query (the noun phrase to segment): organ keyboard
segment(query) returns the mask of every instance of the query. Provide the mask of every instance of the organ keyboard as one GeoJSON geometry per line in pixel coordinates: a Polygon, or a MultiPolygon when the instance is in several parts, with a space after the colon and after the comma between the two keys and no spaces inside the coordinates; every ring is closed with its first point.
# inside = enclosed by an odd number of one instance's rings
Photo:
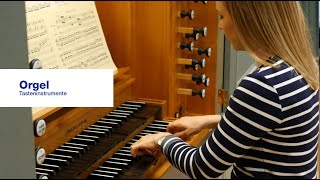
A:
{"type": "MultiPolygon", "coordinates": [[[[123,165],[129,163],[129,159],[122,158],[130,155],[129,147],[132,143],[135,140],[144,133],[151,132],[165,131],[165,122],[155,121],[156,116],[160,111],[160,107],[141,102],[127,101],[105,115],[94,123],[90,125],[75,136],[48,154],[42,164],[37,165],[36,170],[36,175],[45,175],[51,179],[80,179],[87,178],[90,172],[90,177],[95,176],[100,169],[95,170],[93,174],[89,170],[94,169],[98,166],[103,166],[110,163],[110,167],[123,169],[123,165]],[[152,121],[154,126],[149,125],[152,121]]],[[[110,170],[109,172],[117,173],[110,170]]]]}
{"type": "MultiPolygon", "coordinates": [[[[39,119],[45,120],[46,124],[45,134],[39,136],[35,136],[35,149],[45,155],[44,161],[37,161],[36,170],[37,178],[62,179],[79,179],[111,177],[118,178],[160,178],[168,169],[171,165],[161,154],[155,165],[153,156],[145,156],[132,159],[129,153],[128,148],[133,142],[143,135],[160,131],[165,131],[165,128],[172,119],[167,119],[167,102],[163,100],[159,100],[138,98],[132,98],[131,93],[131,86],[136,80],[130,76],[124,74],[130,69],[126,68],[120,68],[117,75],[114,78],[114,107],[98,108],[48,108],[38,113],[33,115],[34,123],[39,119]],[[106,167],[111,161],[113,165],[106,167]],[[126,169],[121,166],[125,165],[126,169]]],[[[204,130],[189,140],[189,144],[198,145],[207,134],[208,130],[204,130]]]]}

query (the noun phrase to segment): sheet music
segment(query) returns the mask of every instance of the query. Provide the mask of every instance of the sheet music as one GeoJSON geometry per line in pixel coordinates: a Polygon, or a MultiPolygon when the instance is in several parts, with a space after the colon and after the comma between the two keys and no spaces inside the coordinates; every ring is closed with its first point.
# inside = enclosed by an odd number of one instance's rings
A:
{"type": "MultiPolygon", "coordinates": [[[[117,68],[113,61],[106,42],[102,29],[97,11],[95,6],[94,1],[25,1],[26,5],[27,34],[28,44],[29,62],[34,59],[39,59],[42,64],[42,68],[47,69],[113,69],[115,75],[117,72],[117,68]]],[[[33,108],[34,113],[44,109],[42,108],[33,108]]]]}

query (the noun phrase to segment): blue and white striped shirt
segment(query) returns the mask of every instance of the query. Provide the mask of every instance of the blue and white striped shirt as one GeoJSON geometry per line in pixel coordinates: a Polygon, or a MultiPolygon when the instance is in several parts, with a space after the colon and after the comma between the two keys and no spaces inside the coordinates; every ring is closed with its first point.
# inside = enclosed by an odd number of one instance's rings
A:
{"type": "Polygon", "coordinates": [[[301,75],[296,72],[294,68],[283,61],[279,60],[274,64],[278,64],[281,68],[263,67],[245,76],[230,98],[230,102],[225,113],[217,127],[210,137],[198,148],[189,145],[177,137],[168,136],[163,142],[161,147],[162,151],[166,156],[172,165],[192,178],[216,178],[226,171],[231,166],[233,166],[231,177],[236,178],[252,177],[257,178],[316,178],[317,166],[317,152],[319,129],[319,102],[318,91],[313,91],[301,75]]]}

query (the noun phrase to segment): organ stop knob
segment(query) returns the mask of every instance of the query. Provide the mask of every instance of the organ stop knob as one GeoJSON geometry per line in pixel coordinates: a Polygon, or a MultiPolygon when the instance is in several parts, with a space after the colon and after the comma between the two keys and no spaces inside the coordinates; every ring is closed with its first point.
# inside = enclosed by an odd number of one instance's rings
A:
{"type": "MultiPolygon", "coordinates": [[[[207,1],[201,1],[203,4],[207,4],[209,2],[207,1]]],[[[195,1],[194,1],[196,3],[200,1],[195,1]]]]}
{"type": "Polygon", "coordinates": [[[197,70],[200,64],[201,69],[202,68],[206,67],[205,66],[205,59],[204,58],[199,61],[195,59],[193,59],[191,60],[191,64],[189,64],[185,65],[185,69],[186,67],[187,69],[191,67],[195,70],[197,70]]]}
{"type": "Polygon", "coordinates": [[[178,27],[177,30],[178,33],[188,33],[195,34],[200,33],[204,38],[207,34],[207,27],[202,27],[204,28],[200,29],[196,27],[193,28],[189,27],[178,27]]]}
{"type": "Polygon", "coordinates": [[[44,162],[46,153],[44,148],[40,147],[38,147],[35,151],[36,162],[39,166],[40,165],[44,162]]]}
{"type": "Polygon", "coordinates": [[[46,128],[46,124],[45,120],[41,119],[36,119],[34,122],[34,134],[37,138],[38,137],[42,136],[45,132],[46,128]]]}
{"type": "Polygon", "coordinates": [[[178,43],[178,48],[183,49],[187,48],[189,51],[193,51],[194,49],[194,44],[195,43],[191,42],[188,44],[184,43],[186,42],[180,42],[182,43],[178,43]]]}
{"type": "Polygon", "coordinates": [[[34,59],[30,61],[29,66],[30,69],[42,69],[42,65],[40,60],[38,59],[34,59]]]}
{"type": "Polygon", "coordinates": [[[192,19],[190,20],[194,19],[195,14],[194,16],[194,10],[191,10],[187,12],[188,11],[183,10],[178,12],[178,17],[184,18],[185,17],[189,17],[189,19],[192,19]]]}
{"type": "Polygon", "coordinates": [[[202,98],[206,97],[205,96],[205,89],[202,89],[199,91],[193,89],[179,88],[177,90],[177,94],[186,95],[196,96],[198,95],[202,98]]]}
{"type": "Polygon", "coordinates": [[[211,48],[204,49],[200,48],[194,48],[195,52],[196,50],[199,55],[204,54],[208,57],[212,56],[211,55],[211,48]]]}
{"type": "Polygon", "coordinates": [[[189,39],[189,38],[193,37],[192,38],[197,41],[199,38],[199,33],[187,33],[186,35],[185,33],[185,38],[189,39]]]}

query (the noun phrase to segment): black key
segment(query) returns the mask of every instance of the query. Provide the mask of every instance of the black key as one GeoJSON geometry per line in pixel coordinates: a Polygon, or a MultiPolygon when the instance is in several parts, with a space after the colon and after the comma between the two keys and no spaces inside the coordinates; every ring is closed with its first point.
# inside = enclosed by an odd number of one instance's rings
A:
{"type": "Polygon", "coordinates": [[[123,170],[119,168],[116,168],[104,166],[99,166],[99,169],[104,170],[110,171],[117,172],[120,174],[123,170]]]}
{"type": "Polygon", "coordinates": [[[116,158],[129,159],[129,160],[134,158],[133,157],[130,153],[131,152],[127,153],[118,152],[116,153],[112,156],[116,158]]]}
{"type": "Polygon", "coordinates": [[[113,176],[115,177],[113,178],[117,178],[119,174],[118,173],[118,172],[109,171],[101,169],[102,170],[98,169],[96,170],[94,170],[93,173],[98,174],[106,175],[113,176]]]}
{"type": "Polygon", "coordinates": [[[102,119],[99,119],[105,121],[109,122],[118,123],[121,127],[122,123],[122,120],[116,119],[100,118],[102,119]]]}
{"type": "Polygon", "coordinates": [[[168,125],[170,122],[158,120],[154,120],[153,123],[159,124],[168,125]]]}
{"type": "Polygon", "coordinates": [[[130,111],[137,112],[140,110],[137,108],[122,106],[120,106],[116,109],[130,111]]]}
{"type": "Polygon", "coordinates": [[[93,179],[100,178],[114,179],[114,176],[106,175],[98,174],[94,173],[90,173],[89,177],[87,177],[91,179],[92,177],[93,179]]]}
{"type": "Polygon", "coordinates": [[[99,142],[99,137],[97,136],[93,136],[85,135],[81,133],[82,134],[79,134],[75,137],[78,138],[91,139],[97,142],[99,142]]]}
{"type": "Polygon", "coordinates": [[[98,131],[90,129],[87,129],[83,131],[82,132],[81,134],[92,136],[105,137],[108,135],[106,133],[102,131],[98,131]]]}
{"type": "Polygon", "coordinates": [[[131,115],[131,118],[134,114],[134,112],[129,110],[122,110],[116,109],[111,112],[127,113],[131,115]]]}
{"type": "Polygon", "coordinates": [[[88,127],[98,128],[105,129],[109,131],[111,135],[112,129],[112,127],[104,125],[92,124],[94,125],[92,125],[88,127]]]}
{"type": "Polygon", "coordinates": [[[61,168],[60,166],[48,164],[42,164],[38,166],[38,168],[47,169],[51,169],[55,171],[56,172],[60,172],[61,168]]]}
{"type": "Polygon", "coordinates": [[[83,148],[87,151],[90,149],[88,145],[85,144],[75,143],[68,142],[64,144],[69,145],[70,145],[78,147],[82,147],[83,148]]]}
{"type": "Polygon", "coordinates": [[[166,131],[166,128],[162,127],[149,125],[150,126],[148,126],[144,129],[149,130],[154,130],[162,132],[166,131]]]}
{"type": "Polygon", "coordinates": [[[164,124],[158,123],[153,122],[153,123],[149,125],[154,126],[162,127],[166,129],[168,125],[164,124]]]}
{"type": "Polygon", "coordinates": [[[57,154],[52,153],[47,156],[47,157],[56,159],[60,159],[65,160],[69,162],[73,162],[74,160],[75,159],[71,156],[68,156],[57,154]]]}
{"type": "Polygon", "coordinates": [[[108,136],[112,135],[111,134],[111,131],[108,129],[101,127],[103,128],[91,127],[91,126],[87,128],[88,130],[99,131],[103,132],[108,136]]]}
{"type": "Polygon", "coordinates": [[[115,115],[126,116],[128,119],[131,118],[131,114],[122,112],[115,112],[113,111],[108,114],[112,115],[115,115]]]}
{"type": "Polygon", "coordinates": [[[111,167],[123,169],[128,168],[129,165],[127,164],[129,163],[117,162],[109,160],[108,160],[102,164],[102,166],[106,166],[111,167]]]}
{"type": "Polygon", "coordinates": [[[139,105],[142,107],[146,106],[146,102],[132,101],[126,101],[125,105],[126,104],[139,105]]]}
{"type": "Polygon", "coordinates": [[[121,115],[108,114],[103,118],[113,119],[117,119],[125,121],[128,121],[129,118],[127,116],[121,115]]]}
{"type": "Polygon", "coordinates": [[[82,154],[84,154],[86,152],[84,148],[80,147],[73,146],[69,145],[64,145],[60,146],[61,149],[72,150],[78,151],[82,154]]]}
{"type": "Polygon", "coordinates": [[[50,176],[56,176],[56,172],[54,170],[50,169],[36,168],[36,172],[45,173],[46,173],[50,176]]]}
{"type": "Polygon", "coordinates": [[[79,158],[81,157],[81,155],[79,151],[72,150],[68,150],[60,148],[57,149],[53,152],[56,154],[58,154],[63,155],[76,157],[79,158]]]}
{"type": "Polygon", "coordinates": [[[140,131],[142,132],[151,134],[155,134],[161,131],[153,130],[145,130],[147,129],[140,131]]]}
{"type": "Polygon", "coordinates": [[[51,164],[59,166],[68,166],[69,164],[69,162],[67,160],[63,159],[56,158],[46,157],[44,163],[47,164],[51,164]]]}
{"type": "Polygon", "coordinates": [[[120,106],[126,107],[137,108],[138,110],[142,110],[142,106],[140,105],[138,105],[128,104],[125,103],[120,106]]]}
{"type": "Polygon", "coordinates": [[[133,162],[132,161],[131,159],[126,159],[113,157],[108,160],[116,162],[128,163],[129,165],[133,162]]]}
{"type": "Polygon", "coordinates": [[[101,123],[102,125],[111,126],[112,128],[116,128],[120,127],[120,124],[117,122],[111,121],[107,119],[102,119],[102,118],[98,121],[97,122],[97,123],[101,123]]]}
{"type": "Polygon", "coordinates": [[[128,149],[124,148],[123,148],[116,152],[120,153],[127,154],[128,154],[132,153],[130,151],[130,146],[128,149]]]}
{"type": "Polygon", "coordinates": [[[70,140],[72,141],[69,142],[74,143],[72,142],[77,143],[78,143],[90,145],[96,145],[96,141],[95,141],[91,139],[79,138],[76,137],[70,140]]]}
{"type": "Polygon", "coordinates": [[[95,123],[95,124],[103,126],[108,126],[114,128],[119,128],[120,126],[118,123],[110,122],[104,120],[100,120],[95,123]]]}

